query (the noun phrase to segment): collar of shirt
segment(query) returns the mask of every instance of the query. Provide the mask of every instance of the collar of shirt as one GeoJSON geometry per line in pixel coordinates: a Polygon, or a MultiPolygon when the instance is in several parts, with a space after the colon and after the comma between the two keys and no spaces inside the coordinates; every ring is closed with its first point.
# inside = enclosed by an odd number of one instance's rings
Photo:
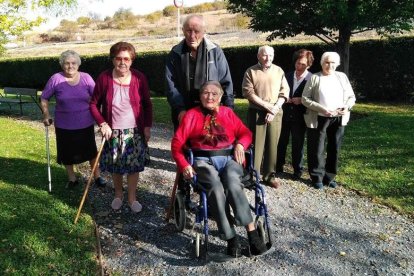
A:
{"type": "Polygon", "coordinates": [[[298,87],[305,78],[309,72],[308,70],[305,70],[303,74],[299,77],[299,80],[296,76],[296,72],[294,72],[293,85],[293,91],[291,92],[295,92],[298,87]]]}
{"type": "Polygon", "coordinates": [[[308,70],[305,70],[299,78],[297,78],[296,74],[296,70],[294,73],[294,80],[297,81],[301,82],[307,75],[309,72],[308,70]]]}
{"type": "Polygon", "coordinates": [[[268,70],[272,65],[271,63],[271,65],[267,67],[263,66],[259,61],[258,63],[259,67],[264,70],[268,70]]]}

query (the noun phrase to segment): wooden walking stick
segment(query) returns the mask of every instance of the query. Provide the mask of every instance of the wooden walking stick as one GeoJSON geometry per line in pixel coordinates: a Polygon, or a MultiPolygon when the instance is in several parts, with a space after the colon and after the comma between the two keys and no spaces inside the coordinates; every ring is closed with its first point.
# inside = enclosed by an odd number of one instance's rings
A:
{"type": "Polygon", "coordinates": [[[168,222],[170,220],[171,214],[173,207],[175,199],[176,191],[178,186],[180,175],[177,169],[176,175],[172,192],[170,202],[170,204],[167,210],[166,217],[166,222],[168,222]]]}
{"type": "Polygon", "coordinates": [[[105,137],[103,137],[96,159],[92,169],[91,174],[88,181],[84,191],[83,196],[80,203],[76,216],[74,222],[74,224],[76,224],[80,215],[82,208],[88,192],[91,181],[93,177],[103,149],[104,145],[106,141],[105,137]]]}

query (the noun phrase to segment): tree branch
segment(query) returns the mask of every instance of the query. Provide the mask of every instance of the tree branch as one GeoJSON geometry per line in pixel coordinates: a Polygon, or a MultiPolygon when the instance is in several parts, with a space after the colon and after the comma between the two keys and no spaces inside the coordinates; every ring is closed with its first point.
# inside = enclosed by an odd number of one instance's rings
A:
{"type": "Polygon", "coordinates": [[[330,41],[332,41],[330,42],[336,44],[337,43],[334,39],[329,36],[325,34],[323,34],[324,37],[330,41]]]}
{"type": "Polygon", "coordinates": [[[335,46],[336,42],[331,39],[327,39],[316,33],[314,35],[321,40],[327,44],[333,46],[335,46]]]}
{"type": "Polygon", "coordinates": [[[373,28],[366,28],[364,29],[351,32],[351,34],[356,34],[361,33],[367,31],[373,30],[373,28]]]}

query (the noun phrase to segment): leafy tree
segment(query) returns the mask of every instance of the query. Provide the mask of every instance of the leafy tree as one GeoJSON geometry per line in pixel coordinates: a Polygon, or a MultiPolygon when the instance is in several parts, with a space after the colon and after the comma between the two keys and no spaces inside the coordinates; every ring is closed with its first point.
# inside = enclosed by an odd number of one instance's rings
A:
{"type": "Polygon", "coordinates": [[[92,18],[83,16],[82,17],[78,17],[76,21],[79,25],[82,25],[87,27],[88,26],[92,23],[92,18]]]}
{"type": "Polygon", "coordinates": [[[54,12],[57,14],[65,9],[76,5],[77,1],[75,0],[33,0],[29,1],[25,0],[0,0],[0,55],[4,50],[3,45],[8,41],[10,36],[19,36],[25,31],[29,30],[36,26],[40,25],[44,20],[40,17],[32,20],[27,18],[25,15],[25,11],[29,9],[33,10],[41,8],[54,12]]]}
{"type": "Polygon", "coordinates": [[[414,21],[414,0],[408,0],[229,0],[228,9],[233,12],[240,12],[251,18],[250,26],[254,31],[272,32],[266,39],[270,41],[278,37],[284,38],[294,36],[302,33],[306,35],[314,35],[337,50],[341,57],[344,72],[348,73],[349,69],[350,47],[350,39],[353,34],[375,29],[379,35],[400,33],[405,30],[412,30],[414,21]]]}
{"type": "Polygon", "coordinates": [[[175,16],[177,13],[177,9],[174,5],[171,5],[167,6],[162,10],[163,14],[163,16],[168,17],[175,16]]]}
{"type": "Polygon", "coordinates": [[[61,20],[60,24],[56,29],[66,35],[67,40],[71,39],[74,35],[75,33],[79,31],[79,27],[77,22],[69,20],[64,19],[62,20],[61,20]]]}

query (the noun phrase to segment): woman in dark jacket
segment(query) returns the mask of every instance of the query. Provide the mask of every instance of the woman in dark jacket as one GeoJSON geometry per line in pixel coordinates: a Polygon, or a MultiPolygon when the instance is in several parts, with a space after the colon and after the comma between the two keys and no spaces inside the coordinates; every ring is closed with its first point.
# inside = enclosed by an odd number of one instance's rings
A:
{"type": "Polygon", "coordinates": [[[306,129],[306,125],[303,116],[306,110],[306,109],[301,102],[302,93],[307,81],[311,78],[312,74],[308,71],[314,60],[313,54],[311,51],[304,49],[300,49],[293,54],[293,62],[295,67],[295,71],[286,74],[286,78],[290,88],[289,99],[283,105],[283,114],[281,135],[278,143],[277,166],[277,173],[283,173],[287,148],[290,136],[292,137],[292,163],[295,178],[301,178],[303,171],[303,152],[306,129]]]}

